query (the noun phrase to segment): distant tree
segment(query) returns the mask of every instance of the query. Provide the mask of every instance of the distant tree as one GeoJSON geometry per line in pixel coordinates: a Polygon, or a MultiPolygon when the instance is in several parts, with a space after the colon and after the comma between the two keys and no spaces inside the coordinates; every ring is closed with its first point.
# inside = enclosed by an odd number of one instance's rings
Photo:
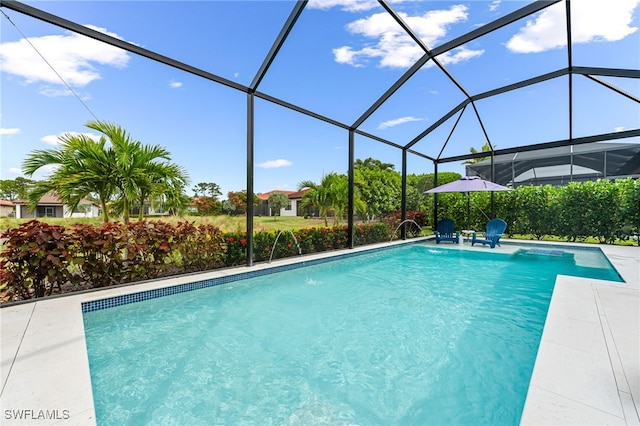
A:
{"type": "MultiPolygon", "coordinates": [[[[407,175],[407,210],[427,212],[433,208],[433,194],[425,194],[424,192],[434,187],[434,173],[428,174],[411,174],[407,175]]],[[[440,185],[458,180],[462,176],[458,173],[452,172],[440,172],[438,175],[438,185],[440,185]]]]}
{"type": "Polygon", "coordinates": [[[366,205],[366,214],[365,219],[370,220],[381,217],[392,211],[397,210],[400,206],[401,184],[401,178],[400,173],[384,168],[373,168],[362,167],[355,169],[354,174],[355,184],[359,191],[360,196],[366,205]]]}
{"type": "Polygon", "coordinates": [[[222,202],[217,199],[222,194],[219,185],[210,181],[209,183],[203,182],[197,183],[192,189],[195,195],[192,201],[192,205],[197,209],[199,214],[204,215],[211,215],[218,214],[223,210],[222,202]]]}
{"type": "MultiPolygon", "coordinates": [[[[229,202],[237,207],[240,211],[246,212],[247,208],[247,194],[246,189],[238,192],[234,192],[232,191],[228,192],[227,197],[229,202]]],[[[253,202],[254,206],[260,204],[260,200],[254,193],[253,202]]]]}
{"type": "Polygon", "coordinates": [[[210,197],[202,196],[200,197],[194,197],[192,200],[192,204],[197,210],[199,214],[204,215],[212,215],[221,210],[221,202],[210,197]]]}
{"type": "MultiPolygon", "coordinates": [[[[346,215],[348,211],[348,199],[349,195],[348,178],[347,174],[340,174],[333,176],[330,180],[330,190],[331,208],[334,212],[334,226],[339,225],[341,221],[346,215]]],[[[357,215],[362,216],[366,214],[367,205],[361,198],[359,189],[356,185],[354,188],[354,210],[357,215]]]]}
{"type": "MultiPolygon", "coordinates": [[[[334,226],[338,224],[345,215],[348,207],[348,176],[333,172],[323,176],[320,185],[308,180],[300,182],[297,189],[301,190],[308,187],[310,189],[304,195],[301,202],[302,207],[314,207],[318,208],[320,216],[325,220],[325,226],[328,226],[328,215],[333,212],[334,214],[334,226]]],[[[356,187],[356,192],[354,195],[354,207],[356,211],[361,212],[366,209],[366,205],[360,197],[356,187]]]]}
{"type": "Polygon", "coordinates": [[[357,158],[354,164],[354,168],[358,169],[359,168],[377,169],[379,170],[394,171],[395,167],[392,163],[384,163],[379,160],[368,157],[364,160],[358,159],[357,158]]]}
{"type": "Polygon", "coordinates": [[[328,215],[331,210],[332,205],[331,188],[331,184],[336,173],[331,173],[324,176],[320,184],[317,184],[310,180],[306,180],[299,183],[298,187],[299,191],[306,188],[310,189],[303,196],[301,203],[302,207],[307,207],[309,206],[318,208],[320,217],[324,218],[325,226],[328,226],[328,215]]]}
{"type": "Polygon", "coordinates": [[[163,202],[165,211],[172,215],[182,216],[187,212],[187,208],[191,205],[191,197],[185,194],[183,188],[170,188],[164,195],[164,200],[163,202]]]}
{"type": "MultiPolygon", "coordinates": [[[[492,150],[491,145],[487,141],[481,148],[481,150],[479,151],[473,147],[470,148],[470,153],[475,154],[479,152],[488,152],[488,153],[492,152],[492,150]]],[[[489,158],[489,156],[484,156],[486,157],[479,157],[470,159],[463,162],[462,164],[474,164],[485,160],[489,158]]],[[[497,146],[498,145],[493,145],[493,146],[494,151],[497,146]]]]}
{"type": "Polygon", "coordinates": [[[211,182],[207,183],[203,182],[200,182],[192,189],[195,197],[202,196],[207,196],[216,199],[222,194],[220,186],[218,184],[211,182]]]}
{"type": "Polygon", "coordinates": [[[269,209],[270,208],[274,215],[274,222],[279,214],[280,216],[280,210],[284,208],[288,205],[289,201],[288,196],[281,192],[274,192],[269,195],[268,200],[269,209]]]}
{"type": "Polygon", "coordinates": [[[224,200],[222,203],[222,210],[228,214],[231,215],[236,209],[236,205],[235,205],[231,202],[228,200],[224,200]]]}
{"type": "Polygon", "coordinates": [[[3,199],[12,201],[16,199],[26,199],[28,195],[29,190],[35,185],[35,181],[21,177],[18,177],[12,180],[0,180],[0,199],[3,199]]]}

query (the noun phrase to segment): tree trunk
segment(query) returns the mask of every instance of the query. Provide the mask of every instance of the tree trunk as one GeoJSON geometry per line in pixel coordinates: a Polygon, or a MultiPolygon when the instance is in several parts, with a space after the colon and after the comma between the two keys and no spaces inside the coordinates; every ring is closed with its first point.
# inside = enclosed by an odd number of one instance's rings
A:
{"type": "Polygon", "coordinates": [[[109,220],[106,204],[105,200],[101,198],[100,200],[102,212],[103,222],[108,224],[109,220]]]}
{"type": "Polygon", "coordinates": [[[124,197],[124,200],[123,205],[124,203],[123,210],[123,221],[125,225],[129,224],[130,208],[130,206],[128,198],[124,197]]]}
{"type": "Polygon", "coordinates": [[[139,201],[139,211],[138,218],[141,222],[143,219],[143,212],[144,202],[144,198],[141,198],[139,201]]]}

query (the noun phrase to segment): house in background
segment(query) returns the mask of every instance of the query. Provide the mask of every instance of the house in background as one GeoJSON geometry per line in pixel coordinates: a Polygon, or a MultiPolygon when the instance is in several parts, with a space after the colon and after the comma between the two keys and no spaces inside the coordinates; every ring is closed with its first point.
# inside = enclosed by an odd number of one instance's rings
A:
{"type": "Polygon", "coordinates": [[[14,207],[15,207],[13,202],[5,200],[0,200],[0,217],[12,217],[15,215],[14,211],[14,207]]]}
{"type": "Polygon", "coordinates": [[[78,205],[74,211],[56,195],[52,194],[46,194],[41,198],[36,207],[35,210],[31,210],[28,201],[24,200],[15,200],[15,218],[37,218],[44,217],[67,218],[100,217],[99,207],[94,203],[89,200],[82,200],[78,205]]]}
{"type": "Polygon", "coordinates": [[[312,216],[314,211],[307,209],[303,209],[301,206],[302,196],[310,189],[304,189],[301,191],[296,191],[274,190],[257,195],[261,202],[254,210],[254,216],[272,216],[273,214],[268,204],[268,199],[271,194],[280,192],[286,194],[289,200],[288,205],[280,211],[280,216],[312,216]]]}

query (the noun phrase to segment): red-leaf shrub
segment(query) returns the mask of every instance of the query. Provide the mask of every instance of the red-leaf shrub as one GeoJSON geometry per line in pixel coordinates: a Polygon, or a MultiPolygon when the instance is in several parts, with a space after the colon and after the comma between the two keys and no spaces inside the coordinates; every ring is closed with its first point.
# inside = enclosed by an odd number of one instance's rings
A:
{"type": "Polygon", "coordinates": [[[126,262],[131,271],[130,280],[149,279],[165,275],[167,275],[168,263],[171,259],[172,248],[174,244],[174,234],[177,229],[170,224],[160,221],[141,221],[128,224],[127,231],[128,242],[126,262]]]}
{"type": "Polygon", "coordinates": [[[213,225],[207,224],[202,224],[196,227],[193,222],[180,222],[175,229],[175,233],[174,240],[176,244],[176,249],[180,256],[180,263],[184,271],[188,272],[208,270],[218,268],[224,265],[227,246],[225,239],[221,230],[213,225]]]}
{"type": "Polygon", "coordinates": [[[69,242],[73,249],[74,258],[72,263],[78,268],[77,272],[85,283],[93,287],[102,287],[127,282],[130,277],[131,262],[127,260],[128,239],[126,232],[126,225],[119,223],[106,223],[98,227],[92,225],[78,224],[69,227],[71,231],[69,242]]]}
{"type": "Polygon", "coordinates": [[[29,299],[52,294],[55,288],[60,289],[61,285],[73,279],[69,266],[73,257],[67,248],[67,235],[63,226],[51,225],[33,220],[11,229],[1,234],[0,239],[5,239],[4,244],[7,248],[2,252],[0,266],[3,271],[0,277],[0,285],[6,286],[6,290],[22,299],[29,299]]]}

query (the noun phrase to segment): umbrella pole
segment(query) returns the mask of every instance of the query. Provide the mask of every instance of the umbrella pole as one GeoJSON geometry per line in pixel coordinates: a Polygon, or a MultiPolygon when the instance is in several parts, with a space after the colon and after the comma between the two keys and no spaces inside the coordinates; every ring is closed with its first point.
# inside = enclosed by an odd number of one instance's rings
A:
{"type": "Polygon", "coordinates": [[[467,192],[467,200],[468,198],[467,207],[467,230],[471,229],[470,226],[470,194],[471,193],[467,192]]]}

